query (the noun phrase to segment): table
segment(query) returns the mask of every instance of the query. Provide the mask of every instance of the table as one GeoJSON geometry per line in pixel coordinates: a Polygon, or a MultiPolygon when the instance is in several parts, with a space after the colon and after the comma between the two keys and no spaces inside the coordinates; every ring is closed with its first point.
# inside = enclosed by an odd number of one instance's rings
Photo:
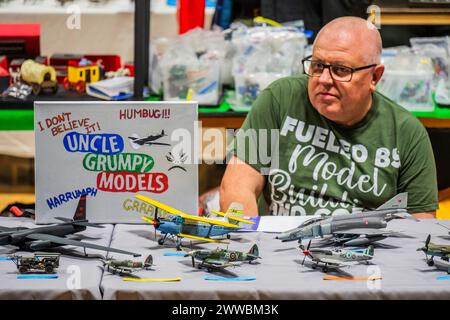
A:
{"type": "MultiPolygon", "coordinates": [[[[176,256],[165,256],[165,252],[176,252],[172,245],[159,246],[155,240],[152,225],[106,225],[103,229],[89,228],[80,235],[87,241],[142,253],[142,260],[151,253],[155,262],[151,270],[135,273],[139,277],[162,278],[182,277],[180,282],[151,283],[125,282],[118,276],[102,271],[102,264],[99,251],[88,249],[89,259],[79,256],[82,252],[82,248],[74,248],[72,252],[64,249],[59,249],[63,254],[59,271],[59,279],[45,280],[40,279],[16,280],[17,268],[11,261],[0,261],[0,299],[103,299],[107,300],[120,299],[198,299],[202,300],[225,299],[241,300],[248,299],[428,299],[450,299],[450,280],[437,280],[438,276],[446,275],[446,273],[426,264],[423,253],[415,250],[421,247],[428,234],[432,233],[432,241],[439,243],[450,243],[450,237],[444,228],[436,224],[436,220],[423,220],[419,222],[408,220],[395,220],[388,223],[389,230],[403,231],[404,237],[392,237],[384,240],[375,246],[375,254],[372,265],[362,264],[343,269],[346,275],[351,274],[356,277],[381,276],[383,280],[367,281],[341,281],[323,280],[324,273],[318,269],[313,270],[308,266],[309,262],[302,266],[303,255],[299,250],[296,242],[282,243],[274,239],[275,234],[258,232],[233,234],[229,249],[247,251],[254,243],[258,244],[261,258],[258,263],[246,264],[219,272],[210,273],[192,267],[190,257],[176,256]],[[205,276],[225,276],[256,277],[256,281],[206,281],[205,276]],[[69,284],[74,279],[71,268],[79,268],[80,288],[71,288],[69,284]]],[[[34,226],[31,221],[24,218],[4,218],[0,219],[0,226],[34,226]]],[[[193,248],[215,248],[217,244],[196,242],[193,248]]],[[[129,259],[129,257],[119,254],[107,255],[116,259],[129,259]]],[[[1,257],[7,253],[8,248],[0,247],[1,257]]],[[[450,221],[440,221],[449,227],[450,221]]],[[[185,245],[190,246],[190,242],[186,240],[185,245]]]]}
{"type": "MultiPolygon", "coordinates": [[[[152,225],[116,225],[110,245],[140,252],[144,256],[152,253],[155,265],[153,270],[139,272],[140,277],[182,277],[181,282],[155,283],[144,283],[126,282],[111,274],[105,273],[101,282],[104,299],[200,299],[204,300],[221,299],[243,300],[248,299],[450,299],[450,280],[437,280],[438,276],[447,274],[426,264],[423,253],[416,251],[423,243],[430,232],[433,236],[431,240],[437,243],[450,243],[450,236],[442,238],[448,231],[436,224],[436,220],[425,220],[418,222],[407,220],[395,220],[388,223],[389,230],[404,231],[405,237],[393,237],[383,240],[375,248],[374,265],[356,265],[344,270],[356,277],[381,276],[381,281],[337,281],[323,280],[323,272],[300,265],[304,255],[299,251],[296,242],[282,243],[274,239],[275,234],[263,233],[241,233],[233,236],[229,249],[247,251],[254,242],[258,244],[262,260],[257,264],[246,264],[220,272],[209,273],[203,269],[199,270],[192,267],[190,257],[174,256],[164,256],[164,252],[175,252],[172,246],[160,246],[156,244],[152,225]],[[238,282],[232,281],[208,281],[203,278],[210,275],[224,276],[256,277],[255,281],[238,282]]],[[[217,244],[207,244],[195,245],[195,248],[215,248],[217,244]]],[[[125,258],[115,254],[114,258],[125,258]]]]}
{"type": "MultiPolygon", "coordinates": [[[[70,255],[63,249],[59,249],[65,254],[61,257],[60,278],[55,280],[16,280],[16,266],[11,261],[0,261],[0,299],[103,299],[107,300],[120,299],[198,299],[202,300],[223,299],[243,300],[250,299],[450,299],[450,282],[436,278],[447,273],[426,265],[423,253],[415,250],[422,246],[428,234],[432,233],[432,241],[439,243],[450,243],[450,237],[444,228],[436,224],[436,220],[423,220],[419,222],[408,220],[395,220],[388,223],[389,229],[403,232],[404,237],[392,237],[384,240],[375,246],[375,254],[372,265],[361,264],[343,269],[346,275],[351,274],[356,277],[381,276],[383,280],[367,281],[341,281],[323,280],[324,273],[320,270],[313,270],[308,266],[309,262],[302,266],[303,255],[298,248],[296,242],[283,243],[274,239],[275,234],[254,232],[233,234],[229,249],[247,251],[254,243],[258,243],[261,259],[259,263],[245,264],[219,272],[210,273],[192,267],[190,257],[176,256],[165,256],[165,252],[176,252],[169,242],[161,247],[155,241],[153,227],[149,225],[106,225],[105,229],[89,228],[81,234],[84,238],[102,237],[96,240],[85,239],[99,244],[112,246],[141,253],[143,261],[148,254],[152,254],[155,264],[151,270],[135,273],[139,277],[162,278],[182,277],[182,281],[176,282],[148,283],[123,281],[119,276],[102,271],[102,263],[95,250],[87,250],[92,257],[88,259],[70,255]],[[69,289],[67,284],[71,275],[67,270],[70,265],[80,267],[81,287],[77,289],[69,289]],[[256,281],[206,281],[205,276],[246,277],[256,277],[256,281]]],[[[32,226],[32,222],[23,218],[0,218],[0,226],[32,226]]],[[[210,243],[195,243],[194,248],[215,248],[218,244],[210,243]]],[[[113,254],[114,259],[129,259],[129,257],[119,254],[113,254]]],[[[73,251],[80,253],[83,250],[78,248],[73,251]]],[[[184,240],[188,247],[190,240],[184,240]]],[[[2,256],[6,253],[3,246],[2,256]]],[[[440,222],[450,225],[448,221],[440,222]]]]}

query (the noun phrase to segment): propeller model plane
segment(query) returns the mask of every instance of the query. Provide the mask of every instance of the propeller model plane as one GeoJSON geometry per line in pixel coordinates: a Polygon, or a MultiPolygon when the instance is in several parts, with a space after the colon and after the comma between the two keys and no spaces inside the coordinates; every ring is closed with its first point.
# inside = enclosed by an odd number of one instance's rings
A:
{"type": "Polygon", "coordinates": [[[136,256],[141,256],[139,254],[104,246],[72,239],[66,238],[67,235],[71,235],[83,231],[88,227],[104,228],[101,225],[90,223],[86,219],[86,196],[81,196],[74,215],[72,219],[58,217],[54,218],[63,222],[53,225],[31,228],[22,227],[14,228],[0,227],[0,245],[12,245],[18,247],[22,250],[29,251],[40,251],[55,247],[69,245],[74,246],[83,247],[86,255],[86,248],[96,249],[109,252],[113,252],[136,256]]]}
{"type": "Polygon", "coordinates": [[[329,249],[310,249],[311,241],[310,240],[306,249],[302,244],[300,247],[304,255],[304,260],[303,258],[302,264],[303,266],[307,255],[313,262],[312,268],[315,269],[319,264],[323,264],[322,271],[326,272],[330,269],[337,269],[341,267],[351,265],[356,263],[365,262],[368,264],[374,255],[374,250],[373,246],[369,246],[366,250],[360,251],[362,250],[336,249],[331,250],[329,249]]]}
{"type": "MultiPolygon", "coordinates": [[[[434,259],[435,256],[439,257],[444,261],[449,262],[450,256],[450,245],[436,244],[432,243],[431,240],[431,235],[428,235],[427,239],[426,239],[424,247],[418,248],[417,251],[422,251],[424,252],[426,257],[427,263],[429,266],[433,266],[435,264],[434,259]],[[429,259],[428,256],[432,256],[429,259]]],[[[450,275],[450,265],[447,270],[447,271],[450,275]]]]}
{"type": "Polygon", "coordinates": [[[260,259],[258,246],[255,243],[247,253],[218,248],[214,250],[194,250],[189,252],[184,255],[192,257],[192,265],[195,269],[195,260],[202,261],[198,266],[198,270],[205,266],[210,273],[214,269],[222,269],[231,266],[236,266],[246,262],[253,263],[251,262],[257,259],[260,259]]]}
{"type": "Polygon", "coordinates": [[[309,219],[299,226],[295,228],[282,233],[276,238],[284,242],[297,240],[301,243],[302,239],[324,238],[324,236],[331,236],[331,239],[335,244],[349,246],[362,246],[384,239],[395,232],[385,229],[388,221],[397,218],[407,218],[420,221],[407,212],[407,193],[402,193],[397,195],[376,209],[359,213],[335,216],[327,218],[318,217],[309,219]]]}
{"type": "Polygon", "coordinates": [[[113,274],[125,275],[129,275],[141,270],[149,270],[153,264],[153,259],[152,255],[148,255],[144,262],[139,261],[125,260],[108,259],[103,261],[104,266],[106,266],[106,270],[113,274]]]}
{"type": "Polygon", "coordinates": [[[136,198],[152,205],[155,209],[154,218],[143,216],[142,219],[153,225],[155,229],[161,232],[163,237],[158,240],[158,244],[162,246],[167,238],[176,239],[176,246],[177,250],[181,250],[181,239],[186,238],[210,242],[223,243],[229,242],[213,238],[225,235],[230,239],[229,233],[241,229],[240,223],[254,224],[254,222],[245,220],[242,215],[243,205],[236,203],[232,203],[227,213],[218,213],[223,215],[225,219],[223,220],[201,217],[194,215],[187,214],[181,211],[160,202],[138,194],[136,198]],[[159,209],[167,213],[166,217],[158,216],[159,209]]]}

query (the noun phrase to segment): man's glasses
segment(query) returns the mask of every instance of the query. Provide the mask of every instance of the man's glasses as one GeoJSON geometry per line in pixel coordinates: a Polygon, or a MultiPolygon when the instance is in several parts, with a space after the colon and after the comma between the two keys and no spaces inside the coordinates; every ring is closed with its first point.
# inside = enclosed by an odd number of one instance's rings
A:
{"type": "Polygon", "coordinates": [[[374,67],[378,64],[373,64],[365,66],[354,68],[337,64],[326,64],[320,61],[312,60],[312,56],[308,56],[302,60],[303,67],[305,72],[308,76],[315,77],[320,77],[325,69],[329,69],[332,79],[337,81],[346,82],[351,82],[352,78],[354,72],[374,67]]]}

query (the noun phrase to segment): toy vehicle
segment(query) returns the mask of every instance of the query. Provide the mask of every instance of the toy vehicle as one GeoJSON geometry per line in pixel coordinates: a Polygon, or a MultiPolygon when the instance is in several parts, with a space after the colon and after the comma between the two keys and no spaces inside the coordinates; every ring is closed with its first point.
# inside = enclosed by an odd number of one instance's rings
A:
{"type": "Polygon", "coordinates": [[[95,64],[86,65],[82,65],[78,64],[79,65],[69,65],[67,69],[67,77],[64,78],[63,85],[66,90],[75,90],[80,93],[85,92],[86,88],[86,84],[99,81],[100,79],[100,70],[99,65],[95,64]]]}
{"type": "Polygon", "coordinates": [[[20,70],[20,76],[23,81],[30,85],[31,85],[33,93],[37,96],[40,92],[55,93],[57,92],[56,70],[53,67],[38,63],[30,59],[28,59],[22,63],[20,70]]]}
{"type": "Polygon", "coordinates": [[[42,271],[49,274],[54,272],[59,267],[59,263],[60,253],[48,253],[38,252],[31,256],[13,256],[12,260],[16,265],[18,269],[21,274],[27,273],[31,271],[42,271]]]}

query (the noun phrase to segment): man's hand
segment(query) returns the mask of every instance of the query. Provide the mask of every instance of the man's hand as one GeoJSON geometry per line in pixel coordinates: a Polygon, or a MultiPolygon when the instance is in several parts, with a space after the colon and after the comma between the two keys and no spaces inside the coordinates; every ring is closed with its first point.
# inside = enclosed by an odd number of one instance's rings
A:
{"type": "Polygon", "coordinates": [[[238,202],[243,204],[244,208],[244,214],[247,216],[258,216],[257,199],[263,189],[265,182],[265,178],[256,170],[252,167],[236,157],[233,157],[227,167],[220,187],[220,205],[222,213],[226,211],[232,202],[238,202]]]}
{"type": "Polygon", "coordinates": [[[436,218],[436,211],[431,211],[431,212],[413,213],[411,214],[415,217],[419,219],[432,219],[436,218]]]}

